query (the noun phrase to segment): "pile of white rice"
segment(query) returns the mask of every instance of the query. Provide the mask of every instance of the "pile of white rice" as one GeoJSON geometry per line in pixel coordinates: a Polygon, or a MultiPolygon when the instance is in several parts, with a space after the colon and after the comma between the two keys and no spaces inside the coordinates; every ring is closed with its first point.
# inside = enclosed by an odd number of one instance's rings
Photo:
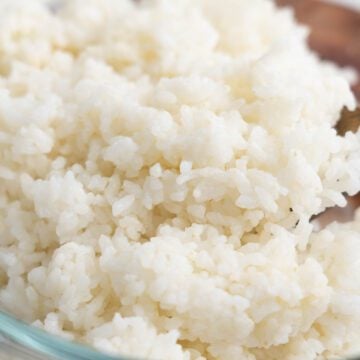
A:
{"type": "Polygon", "coordinates": [[[333,128],[344,105],[353,110],[356,102],[349,86],[349,74],[319,60],[306,46],[307,30],[295,23],[289,10],[278,10],[270,0],[66,0],[51,4],[38,0],[0,0],[0,306],[24,320],[60,336],[89,344],[105,352],[162,360],[236,360],[273,359],[296,360],[327,359],[360,351],[360,216],[350,224],[334,224],[317,233],[309,219],[327,207],[347,204],[343,193],[354,194],[360,189],[360,133],[339,137],[333,128]]]}

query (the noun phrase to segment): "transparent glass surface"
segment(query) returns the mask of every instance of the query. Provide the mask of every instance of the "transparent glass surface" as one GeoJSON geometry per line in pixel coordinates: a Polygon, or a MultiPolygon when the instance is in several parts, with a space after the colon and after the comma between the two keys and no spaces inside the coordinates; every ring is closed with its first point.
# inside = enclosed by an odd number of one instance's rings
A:
{"type": "MultiPolygon", "coordinates": [[[[129,357],[115,357],[106,355],[93,350],[85,346],[79,345],[44,332],[32,326],[27,325],[20,321],[5,313],[0,311],[0,360],[137,360],[129,357]]],[[[353,356],[343,360],[360,360],[360,356],[353,356]]]]}
{"type": "Polygon", "coordinates": [[[130,360],[130,358],[109,356],[95,351],[87,347],[70,342],[44,332],[34,327],[27,325],[5,313],[0,311],[0,360],[130,360]]]}

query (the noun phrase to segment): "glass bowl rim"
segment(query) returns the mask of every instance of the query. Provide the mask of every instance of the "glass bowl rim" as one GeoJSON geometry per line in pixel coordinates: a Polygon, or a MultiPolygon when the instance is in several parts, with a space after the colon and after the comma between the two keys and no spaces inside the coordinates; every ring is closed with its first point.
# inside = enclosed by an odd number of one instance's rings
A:
{"type": "MultiPolygon", "coordinates": [[[[115,356],[108,355],[97,351],[89,347],[60,337],[49,333],[26,323],[5,312],[0,310],[0,345],[1,347],[2,338],[11,342],[24,350],[31,351],[42,359],[49,355],[51,359],[68,360],[141,360],[128,356],[124,357],[123,355],[115,356]]],[[[342,360],[360,360],[360,356],[353,355],[342,360]]],[[[31,360],[31,356],[25,358],[31,360]]]]}
{"type": "Polygon", "coordinates": [[[91,348],[46,332],[34,326],[27,324],[22,321],[17,319],[8,313],[0,310],[0,347],[2,341],[9,342],[19,348],[25,350],[34,352],[34,355],[41,356],[49,356],[52,358],[64,360],[137,360],[133,358],[121,356],[113,356],[101,353],[91,348]]]}

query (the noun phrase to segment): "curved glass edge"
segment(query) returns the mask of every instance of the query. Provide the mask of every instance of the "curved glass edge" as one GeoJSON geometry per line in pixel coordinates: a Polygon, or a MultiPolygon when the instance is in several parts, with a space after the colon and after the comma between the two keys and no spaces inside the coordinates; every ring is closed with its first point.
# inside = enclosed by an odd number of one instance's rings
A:
{"type": "Polygon", "coordinates": [[[24,359],[49,359],[70,360],[135,360],[128,357],[116,357],[100,353],[85,346],[68,341],[47,333],[32,326],[25,324],[0,310],[0,346],[4,345],[9,348],[9,352],[12,351],[25,355],[24,359]]]}
{"type": "MultiPolygon", "coordinates": [[[[0,347],[4,347],[10,356],[14,352],[18,355],[22,355],[21,359],[32,360],[49,360],[49,358],[59,360],[137,360],[134,358],[126,357],[116,357],[100,353],[89,348],[60,338],[45,332],[32,326],[26,324],[1,311],[0,312],[0,347]]],[[[360,360],[360,356],[350,356],[345,360],[360,360]]]]}

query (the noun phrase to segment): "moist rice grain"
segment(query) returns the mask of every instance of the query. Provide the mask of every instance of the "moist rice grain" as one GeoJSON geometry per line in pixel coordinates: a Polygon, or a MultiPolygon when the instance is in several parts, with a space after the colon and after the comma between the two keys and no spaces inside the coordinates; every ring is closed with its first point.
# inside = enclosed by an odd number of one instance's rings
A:
{"type": "Polygon", "coordinates": [[[351,224],[333,224],[319,232],[309,219],[329,207],[346,205],[345,193],[352,195],[360,191],[360,132],[339,137],[333,128],[343,107],[354,110],[356,103],[350,88],[351,73],[321,60],[306,46],[307,29],[295,22],[289,9],[277,9],[270,0],[140,0],[62,0],[55,5],[37,0],[1,0],[0,9],[0,305],[23,320],[61,337],[86,343],[102,351],[148,359],[190,360],[273,359],[298,360],[327,359],[360,352],[360,213],[351,224]]]}

